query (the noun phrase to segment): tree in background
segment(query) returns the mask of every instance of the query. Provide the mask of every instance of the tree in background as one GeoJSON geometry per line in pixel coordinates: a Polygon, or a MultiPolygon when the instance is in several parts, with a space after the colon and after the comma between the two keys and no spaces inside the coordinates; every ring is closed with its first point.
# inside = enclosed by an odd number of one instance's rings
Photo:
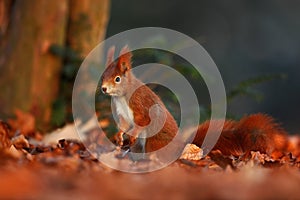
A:
{"type": "Polygon", "coordinates": [[[64,61],[62,58],[53,55],[49,50],[52,45],[68,46],[73,49],[82,57],[86,56],[100,41],[104,39],[109,15],[110,0],[88,0],[84,1],[74,0],[34,0],[30,1],[16,0],[0,0],[0,85],[1,89],[0,96],[0,117],[3,118],[13,115],[15,109],[20,109],[31,113],[36,117],[39,128],[46,129],[50,123],[52,105],[58,94],[61,69],[64,61]]]}

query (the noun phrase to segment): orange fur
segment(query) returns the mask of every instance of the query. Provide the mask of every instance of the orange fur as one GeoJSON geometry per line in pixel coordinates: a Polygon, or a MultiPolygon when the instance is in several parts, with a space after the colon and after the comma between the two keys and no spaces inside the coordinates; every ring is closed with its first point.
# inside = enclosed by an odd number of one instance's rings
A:
{"type": "MultiPolygon", "coordinates": [[[[236,125],[237,127],[237,121],[227,120],[224,124],[221,134],[218,140],[213,149],[214,150],[219,150],[225,155],[232,155],[237,156],[242,154],[242,148],[239,143],[236,136],[235,131],[236,125]]],[[[220,131],[220,127],[221,125],[219,121],[218,120],[214,120],[212,121],[207,121],[200,125],[199,124],[198,130],[195,137],[193,141],[193,143],[200,147],[202,145],[204,138],[206,135],[211,122],[212,129],[212,133],[210,134],[214,134],[216,131],[220,131]]]]}
{"type": "MultiPolygon", "coordinates": [[[[243,117],[239,122],[229,120],[225,122],[225,123],[220,136],[216,144],[213,149],[215,150],[219,150],[225,155],[230,155],[239,156],[245,153],[252,151],[259,151],[262,153],[267,153],[270,155],[275,152],[278,156],[278,152],[282,152],[287,146],[286,132],[276,123],[275,124],[274,119],[269,116],[264,114],[259,113],[243,117]]],[[[196,137],[194,139],[193,143],[197,145],[197,146],[201,146],[206,135],[210,121],[207,121],[199,126],[196,137]]],[[[218,130],[220,126],[217,121],[212,121],[213,130],[218,130]]]]}
{"type": "Polygon", "coordinates": [[[286,136],[286,132],[280,127],[278,123],[274,122],[274,119],[264,114],[254,114],[249,116],[243,117],[240,121],[237,127],[237,134],[242,147],[244,152],[249,151],[259,151],[262,153],[266,153],[270,154],[277,150],[282,150],[286,147],[287,143],[286,136]]]}

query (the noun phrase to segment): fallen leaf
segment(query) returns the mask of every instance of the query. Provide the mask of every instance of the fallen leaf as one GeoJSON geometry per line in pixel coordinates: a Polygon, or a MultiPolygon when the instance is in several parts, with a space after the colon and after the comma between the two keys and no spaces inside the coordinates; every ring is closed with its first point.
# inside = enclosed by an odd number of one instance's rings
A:
{"type": "MultiPolygon", "coordinates": [[[[16,118],[14,119],[10,119],[8,120],[8,124],[13,128],[11,129],[15,132],[18,131],[25,136],[33,136],[35,132],[36,126],[35,122],[35,118],[32,114],[25,112],[22,111],[18,109],[15,112],[16,118]]],[[[15,135],[11,135],[12,138],[15,135]]]]}
{"type": "Polygon", "coordinates": [[[10,139],[9,137],[10,129],[7,123],[4,122],[0,120],[0,150],[6,148],[10,147],[11,145],[10,139]]]}
{"type": "Polygon", "coordinates": [[[184,149],[182,155],[181,154],[180,159],[193,160],[200,160],[203,156],[203,150],[197,146],[193,144],[187,144],[184,149]]]}
{"type": "Polygon", "coordinates": [[[26,139],[24,135],[20,135],[13,137],[11,141],[12,143],[16,148],[16,149],[20,149],[29,148],[29,143],[27,139],[26,139]]]}

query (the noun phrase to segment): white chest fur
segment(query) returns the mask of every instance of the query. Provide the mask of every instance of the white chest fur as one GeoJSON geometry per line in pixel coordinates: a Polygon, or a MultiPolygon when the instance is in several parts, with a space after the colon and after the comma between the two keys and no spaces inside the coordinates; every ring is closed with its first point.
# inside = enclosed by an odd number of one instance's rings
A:
{"type": "Polygon", "coordinates": [[[134,124],[134,120],[133,113],[128,104],[125,98],[126,97],[113,97],[113,99],[112,99],[114,104],[116,113],[115,114],[122,116],[125,121],[129,124],[134,124]]]}

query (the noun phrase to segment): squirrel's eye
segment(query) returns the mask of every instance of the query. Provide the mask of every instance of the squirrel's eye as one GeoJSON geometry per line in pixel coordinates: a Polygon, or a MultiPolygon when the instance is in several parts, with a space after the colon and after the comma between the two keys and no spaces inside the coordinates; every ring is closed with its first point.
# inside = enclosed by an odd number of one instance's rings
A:
{"type": "Polygon", "coordinates": [[[119,83],[121,80],[122,79],[118,76],[116,76],[115,81],[117,83],[119,83]]]}

